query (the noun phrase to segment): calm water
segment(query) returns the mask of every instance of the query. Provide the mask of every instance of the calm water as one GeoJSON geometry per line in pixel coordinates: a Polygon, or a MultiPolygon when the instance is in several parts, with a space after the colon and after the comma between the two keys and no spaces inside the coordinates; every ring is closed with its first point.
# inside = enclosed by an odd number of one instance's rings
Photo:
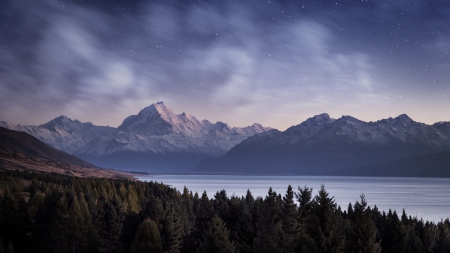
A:
{"type": "Polygon", "coordinates": [[[337,177],[303,176],[253,176],[219,175],[157,175],[153,176],[140,176],[138,180],[161,182],[172,186],[181,191],[185,185],[190,191],[201,193],[206,190],[210,199],[219,190],[225,189],[228,195],[245,196],[247,189],[251,191],[254,197],[266,195],[270,186],[275,191],[284,195],[289,184],[296,190],[298,186],[304,186],[313,187],[315,196],[323,183],[330,196],[334,196],[337,203],[345,211],[349,203],[354,204],[360,194],[365,193],[367,202],[372,208],[375,204],[381,210],[388,211],[389,209],[396,210],[400,215],[404,207],[407,215],[421,217],[425,220],[437,222],[450,216],[450,179],[426,178],[385,178],[363,177],[337,177]]]}

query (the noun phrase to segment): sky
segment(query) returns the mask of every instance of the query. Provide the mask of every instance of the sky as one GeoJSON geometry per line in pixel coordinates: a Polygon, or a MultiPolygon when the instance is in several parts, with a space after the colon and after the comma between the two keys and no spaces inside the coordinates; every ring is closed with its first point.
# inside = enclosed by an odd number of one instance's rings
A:
{"type": "Polygon", "coordinates": [[[126,117],[154,103],[162,101],[177,114],[185,112],[198,118],[225,122],[232,126],[245,126],[257,123],[283,130],[318,114],[327,113],[334,118],[349,115],[365,121],[373,121],[406,113],[414,120],[430,124],[440,121],[450,121],[450,2],[443,0],[348,0],[344,1],[308,0],[286,1],[263,0],[191,1],[96,0],[82,1],[50,0],[2,0],[0,4],[0,120],[16,124],[42,124],[60,115],[99,125],[119,126],[126,117]]]}

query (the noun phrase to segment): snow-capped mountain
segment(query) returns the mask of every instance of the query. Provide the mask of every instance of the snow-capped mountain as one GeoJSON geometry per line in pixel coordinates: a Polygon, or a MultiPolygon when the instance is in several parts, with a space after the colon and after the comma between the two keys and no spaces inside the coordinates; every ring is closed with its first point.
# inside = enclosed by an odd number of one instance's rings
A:
{"type": "Polygon", "coordinates": [[[194,168],[202,159],[220,156],[230,149],[250,136],[267,131],[271,129],[257,124],[241,128],[237,127],[232,127],[222,122],[212,123],[207,120],[198,121],[194,116],[184,113],[178,115],[171,111],[162,101],[146,107],[137,114],[127,117],[118,128],[96,126],[90,123],[84,123],[61,116],[47,123],[38,126],[26,125],[13,125],[6,122],[0,122],[0,126],[13,130],[25,132],[54,147],[84,159],[98,166],[129,170],[153,172],[167,172],[167,170],[184,171],[194,168]]]}
{"type": "Polygon", "coordinates": [[[76,155],[99,166],[103,166],[131,170],[167,172],[167,170],[185,171],[194,167],[204,158],[216,157],[224,154],[234,146],[250,136],[270,130],[258,124],[242,128],[231,127],[222,122],[212,123],[206,120],[199,121],[194,116],[184,113],[178,115],[171,111],[163,102],[159,102],[143,109],[138,114],[127,117],[115,132],[103,136],[92,141],[77,151],[76,155]]]}
{"type": "Polygon", "coordinates": [[[66,152],[72,154],[77,150],[93,140],[108,133],[115,131],[115,128],[104,126],[96,126],[89,122],[83,123],[77,120],[72,120],[65,116],[60,116],[46,123],[38,126],[32,125],[14,125],[0,120],[0,126],[12,130],[25,132],[33,136],[47,144],[55,148],[66,152]]]}
{"type": "Polygon", "coordinates": [[[253,136],[237,145],[223,156],[218,158],[203,161],[195,170],[202,171],[265,172],[277,173],[284,172],[306,174],[340,174],[342,168],[348,168],[413,156],[417,156],[450,150],[450,122],[444,122],[428,125],[414,121],[404,114],[394,118],[385,119],[374,122],[364,122],[350,116],[344,116],[336,120],[332,119],[325,113],[311,118],[300,124],[292,127],[283,132],[271,131],[253,136]]]}

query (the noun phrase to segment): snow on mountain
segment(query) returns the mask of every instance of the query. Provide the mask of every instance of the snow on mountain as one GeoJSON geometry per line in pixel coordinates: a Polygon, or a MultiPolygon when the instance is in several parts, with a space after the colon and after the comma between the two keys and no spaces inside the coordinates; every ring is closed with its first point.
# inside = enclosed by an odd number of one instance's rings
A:
{"type": "Polygon", "coordinates": [[[175,114],[162,102],[158,102],[143,109],[136,115],[128,116],[115,131],[95,139],[76,151],[76,155],[94,164],[104,167],[111,167],[124,170],[128,170],[152,172],[178,172],[187,171],[193,168],[203,159],[220,156],[247,138],[254,135],[272,129],[256,124],[244,128],[230,126],[222,122],[211,123],[208,119],[200,121],[193,116],[185,113],[175,114]]]}
{"type": "Polygon", "coordinates": [[[174,113],[162,102],[158,102],[143,109],[136,115],[129,116],[117,129],[118,131],[101,137],[89,143],[76,153],[81,156],[105,156],[124,151],[131,152],[160,154],[173,153],[188,153],[205,154],[214,156],[218,156],[223,154],[234,146],[250,136],[270,130],[258,124],[242,128],[236,127],[231,127],[222,122],[212,123],[206,120],[201,121],[197,120],[194,116],[184,113],[178,115],[174,113]]]}
{"type": "Polygon", "coordinates": [[[60,116],[46,123],[38,126],[32,125],[14,125],[7,122],[1,121],[0,126],[12,130],[25,132],[37,138],[47,144],[53,147],[71,154],[89,142],[97,138],[113,131],[115,131],[115,129],[111,127],[100,126],[96,126],[89,122],[87,123],[82,123],[77,120],[72,120],[65,116],[60,116]]]}

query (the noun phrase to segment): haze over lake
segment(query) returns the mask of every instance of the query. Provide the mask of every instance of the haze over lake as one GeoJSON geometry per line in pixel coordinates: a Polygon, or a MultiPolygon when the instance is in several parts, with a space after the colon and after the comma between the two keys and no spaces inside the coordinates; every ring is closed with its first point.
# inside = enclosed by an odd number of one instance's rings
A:
{"type": "Polygon", "coordinates": [[[314,189],[313,193],[315,196],[323,183],[330,196],[334,196],[337,203],[343,210],[347,210],[348,203],[354,204],[361,194],[365,194],[367,202],[372,208],[375,204],[380,211],[396,210],[400,216],[404,207],[407,215],[421,217],[425,220],[437,222],[450,216],[450,178],[407,178],[367,177],[339,177],[317,176],[259,176],[225,175],[156,175],[154,176],[139,176],[138,179],[144,181],[155,181],[170,185],[181,191],[185,185],[190,191],[201,193],[206,190],[211,199],[217,191],[225,189],[228,196],[234,195],[241,196],[246,194],[247,188],[251,191],[254,197],[267,195],[270,186],[278,193],[284,195],[289,184],[295,189],[299,186],[308,186],[314,189]]]}

